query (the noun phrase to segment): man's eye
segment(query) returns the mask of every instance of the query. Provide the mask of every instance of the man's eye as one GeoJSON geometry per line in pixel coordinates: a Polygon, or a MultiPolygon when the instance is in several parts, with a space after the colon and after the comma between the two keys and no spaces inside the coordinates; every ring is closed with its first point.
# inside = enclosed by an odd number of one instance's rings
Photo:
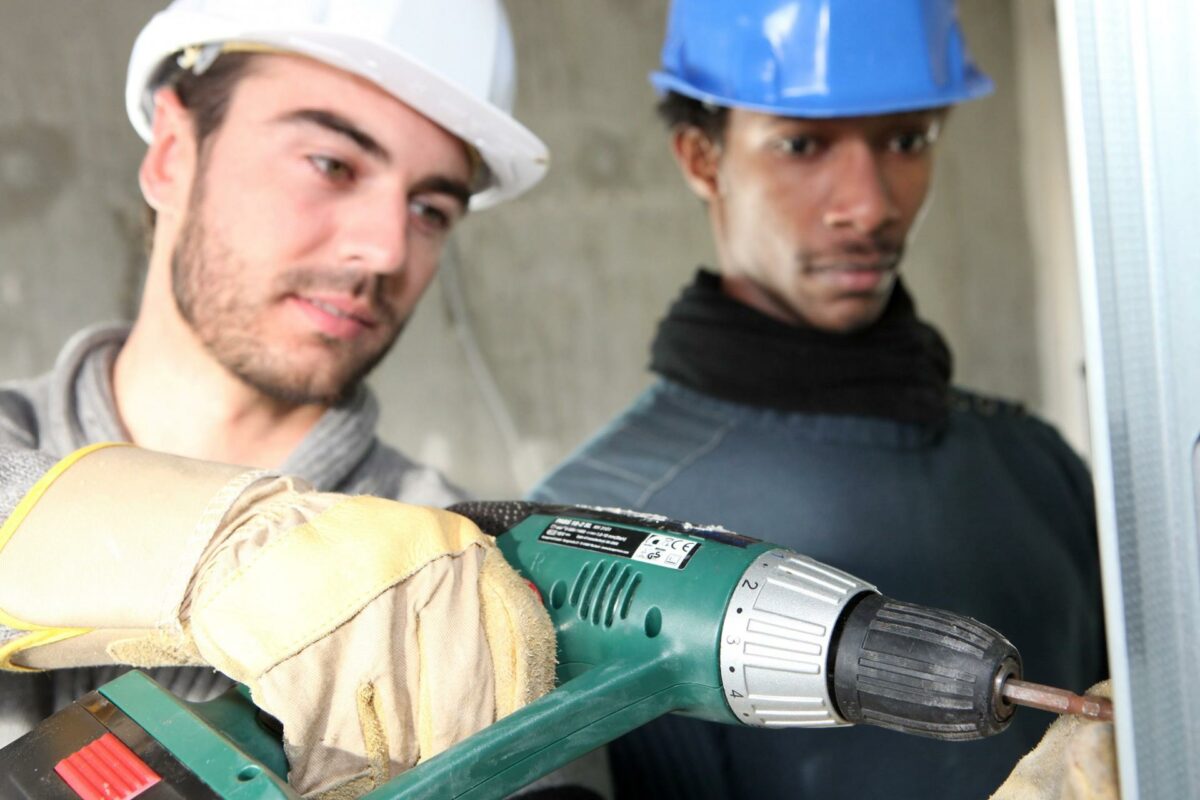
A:
{"type": "Polygon", "coordinates": [[[353,168],[348,164],[335,158],[317,155],[307,157],[311,164],[324,176],[336,182],[346,182],[352,180],[355,176],[353,168]]]}
{"type": "Polygon", "coordinates": [[[802,135],[800,136],[792,136],[779,139],[776,143],[777,149],[790,155],[805,156],[810,156],[814,155],[818,152],[820,144],[818,140],[812,136],[802,135]]]}
{"type": "Polygon", "coordinates": [[[914,131],[897,134],[889,140],[888,148],[892,153],[915,155],[926,151],[933,142],[933,137],[928,131],[914,131]]]}
{"type": "Polygon", "coordinates": [[[448,212],[427,201],[415,199],[409,203],[410,212],[422,222],[435,232],[446,232],[452,227],[455,221],[454,217],[448,212]]]}

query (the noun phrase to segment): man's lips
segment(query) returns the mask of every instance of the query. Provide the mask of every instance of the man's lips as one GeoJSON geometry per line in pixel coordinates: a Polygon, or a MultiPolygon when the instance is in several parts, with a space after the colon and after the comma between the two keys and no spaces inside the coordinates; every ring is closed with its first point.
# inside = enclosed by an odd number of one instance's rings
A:
{"type": "Polygon", "coordinates": [[[308,295],[290,295],[287,301],[296,308],[323,333],[338,339],[352,339],[377,326],[377,318],[368,305],[350,298],[308,295]]]}
{"type": "Polygon", "coordinates": [[[805,273],[820,281],[840,290],[855,293],[879,291],[890,284],[899,259],[897,255],[890,254],[881,254],[845,255],[831,261],[810,263],[805,268],[805,273]]]}

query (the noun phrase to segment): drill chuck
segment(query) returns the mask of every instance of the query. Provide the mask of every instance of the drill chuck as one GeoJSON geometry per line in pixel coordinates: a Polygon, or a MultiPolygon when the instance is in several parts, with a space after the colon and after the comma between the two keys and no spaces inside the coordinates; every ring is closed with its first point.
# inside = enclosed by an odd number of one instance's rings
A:
{"type": "Polygon", "coordinates": [[[1014,646],[994,630],[970,618],[943,610],[930,608],[873,594],[864,597],[850,608],[841,625],[831,663],[835,702],[840,713],[848,722],[873,724],[899,731],[946,740],[970,740],[990,736],[1006,728],[1015,708],[1001,694],[1005,680],[1022,677],[1020,657],[1014,646]]]}
{"type": "Polygon", "coordinates": [[[744,572],[727,607],[721,634],[720,665],[724,693],[731,712],[744,724],[773,728],[794,727],[808,728],[867,723],[918,735],[949,740],[978,739],[1005,729],[1014,709],[1000,691],[1008,678],[1020,678],[1020,658],[1015,648],[997,632],[968,617],[887,598],[853,576],[790,551],[777,548],[759,557],[744,572]]]}

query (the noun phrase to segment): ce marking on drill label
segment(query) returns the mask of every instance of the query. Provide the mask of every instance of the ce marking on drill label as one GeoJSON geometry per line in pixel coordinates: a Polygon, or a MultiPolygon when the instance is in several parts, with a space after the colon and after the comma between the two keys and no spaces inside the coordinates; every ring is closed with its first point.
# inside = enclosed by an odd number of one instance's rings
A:
{"type": "Polygon", "coordinates": [[[702,543],[683,537],[628,528],[595,520],[562,517],[555,520],[539,536],[540,540],[566,546],[629,559],[670,569],[683,570],[702,543]]]}

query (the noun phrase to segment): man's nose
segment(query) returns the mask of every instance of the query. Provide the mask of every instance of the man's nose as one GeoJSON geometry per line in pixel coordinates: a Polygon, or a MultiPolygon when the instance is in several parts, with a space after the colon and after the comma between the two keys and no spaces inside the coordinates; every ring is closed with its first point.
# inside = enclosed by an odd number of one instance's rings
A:
{"type": "Polygon", "coordinates": [[[408,199],[406,193],[382,190],[363,195],[342,209],[339,220],[338,259],[340,264],[380,274],[396,272],[403,268],[407,253],[408,221],[408,199]]]}
{"type": "Polygon", "coordinates": [[[843,144],[839,154],[836,173],[828,207],[824,215],[824,223],[831,228],[849,228],[860,234],[873,234],[899,218],[899,211],[882,168],[881,157],[868,142],[851,142],[843,144]]]}

